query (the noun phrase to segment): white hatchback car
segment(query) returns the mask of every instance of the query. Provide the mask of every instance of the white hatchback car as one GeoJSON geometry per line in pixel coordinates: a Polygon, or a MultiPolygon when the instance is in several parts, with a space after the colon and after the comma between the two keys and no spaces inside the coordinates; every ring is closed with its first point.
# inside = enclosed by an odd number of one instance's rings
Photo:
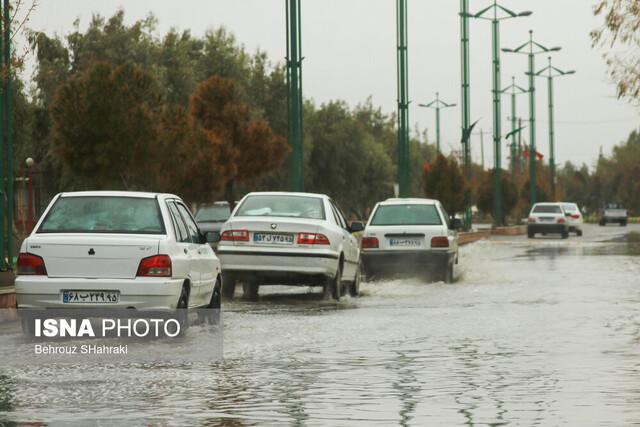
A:
{"type": "MultiPolygon", "coordinates": [[[[60,193],[52,200],[31,234],[23,241],[17,263],[16,295],[19,308],[101,307],[171,310],[178,308],[208,307],[220,309],[221,270],[219,261],[197,226],[185,204],[176,196],[168,194],[105,191],[60,193]]],[[[211,240],[217,240],[213,234],[211,240]]]]}
{"type": "Polygon", "coordinates": [[[583,232],[582,229],[583,221],[583,217],[579,208],[576,203],[562,202],[563,207],[569,227],[569,232],[575,232],[577,236],[582,236],[583,232]]]}
{"type": "Polygon", "coordinates": [[[328,196],[319,194],[278,192],[257,192],[246,194],[222,228],[221,239],[217,252],[221,260],[224,278],[223,295],[230,298],[234,295],[236,281],[242,282],[245,299],[256,299],[260,285],[274,284],[322,286],[325,298],[339,299],[346,289],[343,284],[348,285],[351,295],[358,295],[360,279],[360,254],[357,240],[352,233],[364,229],[363,223],[354,223],[349,227],[341,211],[328,196]]]}
{"type": "Polygon", "coordinates": [[[449,216],[439,201],[427,199],[389,199],[376,205],[366,226],[361,243],[363,267],[367,278],[375,277],[386,273],[397,274],[426,274],[430,277],[450,283],[454,278],[454,266],[458,261],[458,239],[455,224],[450,224],[449,216]]]}

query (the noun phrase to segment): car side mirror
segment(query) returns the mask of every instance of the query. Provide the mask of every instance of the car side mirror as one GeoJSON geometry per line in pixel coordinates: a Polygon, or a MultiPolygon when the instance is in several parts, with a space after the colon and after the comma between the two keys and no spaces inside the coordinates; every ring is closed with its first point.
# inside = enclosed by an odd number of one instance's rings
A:
{"type": "Polygon", "coordinates": [[[221,240],[221,236],[219,231],[209,231],[204,234],[206,244],[207,243],[217,243],[221,240]]]}
{"type": "Polygon", "coordinates": [[[463,224],[461,220],[457,218],[455,218],[451,221],[451,225],[450,226],[452,230],[458,230],[463,228],[463,224]]]}
{"type": "Polygon", "coordinates": [[[352,234],[353,233],[364,231],[365,227],[365,225],[363,222],[355,221],[351,223],[351,225],[349,226],[349,230],[352,234]]]}

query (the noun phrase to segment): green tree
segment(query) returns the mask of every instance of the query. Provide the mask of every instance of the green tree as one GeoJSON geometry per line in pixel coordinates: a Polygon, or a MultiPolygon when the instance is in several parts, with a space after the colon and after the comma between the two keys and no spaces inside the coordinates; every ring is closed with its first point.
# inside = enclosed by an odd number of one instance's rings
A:
{"type": "MultiPolygon", "coordinates": [[[[494,210],[495,180],[495,171],[491,170],[484,173],[477,195],[477,207],[483,214],[492,215],[494,210]]],[[[508,172],[503,170],[500,175],[501,179],[503,210],[504,217],[508,217],[512,212],[516,206],[519,194],[511,176],[508,172]]]]}
{"type": "Polygon", "coordinates": [[[147,168],[152,166],[148,160],[156,133],[154,114],[158,99],[151,76],[138,67],[131,65],[114,66],[108,63],[98,63],[84,73],[72,77],[60,87],[51,107],[53,122],[53,153],[63,166],[64,173],[75,178],[77,188],[123,189],[143,188],[148,182],[147,168]]]}
{"type": "Polygon", "coordinates": [[[457,163],[453,158],[446,158],[440,153],[432,165],[425,166],[424,171],[424,183],[425,195],[429,198],[436,199],[440,201],[448,212],[453,215],[464,210],[465,193],[469,190],[461,169],[457,163]]]}

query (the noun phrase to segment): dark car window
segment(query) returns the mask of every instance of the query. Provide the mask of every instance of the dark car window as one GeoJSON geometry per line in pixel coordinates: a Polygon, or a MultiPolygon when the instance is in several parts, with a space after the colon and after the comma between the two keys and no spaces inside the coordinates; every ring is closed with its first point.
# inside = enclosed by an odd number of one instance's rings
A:
{"type": "Polygon", "coordinates": [[[195,216],[196,222],[225,222],[229,217],[231,213],[230,205],[224,204],[226,205],[211,205],[203,206],[199,208],[195,216]]]}
{"type": "Polygon", "coordinates": [[[192,241],[187,230],[187,227],[174,202],[170,202],[166,205],[168,205],[170,212],[175,224],[176,232],[176,237],[178,241],[184,243],[192,241]]]}
{"type": "Polygon", "coordinates": [[[186,225],[192,242],[195,243],[200,243],[201,239],[200,238],[200,233],[196,224],[187,208],[181,203],[176,203],[178,209],[184,220],[186,225]]]}
{"type": "Polygon", "coordinates": [[[43,221],[37,233],[106,233],[129,234],[165,234],[165,230],[157,199],[151,198],[116,196],[73,196],[73,197],[59,197],[43,221]]]}
{"type": "Polygon", "coordinates": [[[533,210],[534,213],[540,213],[559,214],[563,214],[562,210],[559,205],[536,205],[533,210]]]}
{"type": "Polygon", "coordinates": [[[281,195],[253,195],[246,198],[242,203],[235,214],[235,216],[240,216],[287,217],[325,220],[325,215],[322,198],[316,197],[281,195]]]}
{"type": "Polygon", "coordinates": [[[380,205],[375,212],[370,225],[384,226],[403,225],[442,225],[442,221],[435,205],[421,204],[399,204],[397,205],[380,205]]]}

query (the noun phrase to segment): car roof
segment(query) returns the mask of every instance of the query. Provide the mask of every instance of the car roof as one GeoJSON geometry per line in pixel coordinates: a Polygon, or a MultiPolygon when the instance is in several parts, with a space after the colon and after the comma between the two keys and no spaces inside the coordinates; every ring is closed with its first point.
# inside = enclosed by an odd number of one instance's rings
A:
{"type": "Polygon", "coordinates": [[[418,198],[390,198],[386,200],[379,203],[380,205],[403,204],[428,204],[430,205],[440,203],[439,201],[434,199],[418,198]]]}
{"type": "Polygon", "coordinates": [[[98,197],[124,197],[147,198],[155,198],[159,197],[166,198],[176,198],[181,199],[177,196],[172,194],[162,193],[143,192],[131,191],[77,191],[75,192],[66,192],[60,193],[60,197],[91,197],[89,196],[98,197]]]}
{"type": "Polygon", "coordinates": [[[537,203],[533,206],[560,206],[564,204],[564,202],[539,202],[541,203],[537,203]]]}
{"type": "Polygon", "coordinates": [[[282,196],[292,196],[307,197],[330,198],[324,194],[315,193],[295,192],[252,192],[247,194],[247,196],[263,195],[282,196]]]}

